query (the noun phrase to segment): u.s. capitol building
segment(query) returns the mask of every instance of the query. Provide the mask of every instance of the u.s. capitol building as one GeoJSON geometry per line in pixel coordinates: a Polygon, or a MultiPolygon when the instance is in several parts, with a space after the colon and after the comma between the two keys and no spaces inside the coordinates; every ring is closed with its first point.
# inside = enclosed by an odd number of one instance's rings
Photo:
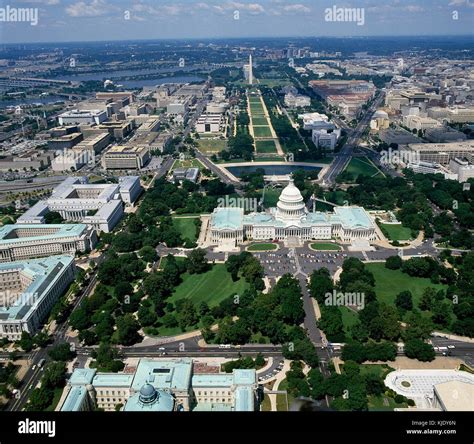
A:
{"type": "Polygon", "coordinates": [[[333,213],[321,212],[309,212],[300,191],[294,184],[293,179],[282,192],[276,208],[272,208],[267,212],[245,214],[243,208],[231,207],[217,207],[211,215],[210,224],[210,236],[211,244],[216,245],[231,244],[236,245],[247,240],[268,240],[287,241],[291,240],[301,242],[313,240],[337,238],[343,242],[348,243],[359,240],[368,241],[376,240],[376,230],[374,222],[364,208],[351,206],[335,207],[333,213]]]}

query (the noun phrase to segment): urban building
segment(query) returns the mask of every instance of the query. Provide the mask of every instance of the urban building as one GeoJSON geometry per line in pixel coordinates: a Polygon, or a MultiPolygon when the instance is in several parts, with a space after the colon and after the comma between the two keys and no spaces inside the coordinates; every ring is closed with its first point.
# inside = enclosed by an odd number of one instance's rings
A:
{"type": "Polygon", "coordinates": [[[158,412],[187,411],[254,411],[258,408],[257,397],[257,384],[256,371],[252,369],[234,369],[232,373],[197,373],[191,358],[182,358],[178,359],[140,359],[136,366],[128,368],[122,373],[101,373],[93,369],[75,369],[69,380],[56,410],[63,411],[87,411],[96,408],[113,411],[120,405],[122,411],[158,412]]]}
{"type": "Polygon", "coordinates": [[[403,117],[403,124],[411,130],[424,131],[428,129],[437,128],[442,127],[442,124],[438,121],[434,119],[427,117],[422,117],[415,115],[408,115],[403,117]]]}
{"type": "Polygon", "coordinates": [[[387,129],[390,127],[390,122],[389,118],[388,113],[382,110],[377,110],[374,114],[372,119],[370,123],[370,126],[371,130],[376,131],[387,129]]]}
{"type": "Polygon", "coordinates": [[[449,169],[457,175],[457,180],[462,183],[467,181],[472,178],[474,178],[474,164],[466,159],[458,158],[454,158],[449,161],[449,169]]]}
{"type": "Polygon", "coordinates": [[[48,149],[53,150],[60,150],[69,149],[73,147],[79,143],[83,140],[83,135],[79,132],[74,132],[76,133],[65,134],[48,140],[48,149]]]}
{"type": "Polygon", "coordinates": [[[23,331],[33,335],[39,330],[43,322],[47,317],[58,298],[62,296],[75,277],[74,256],[66,255],[64,256],[52,256],[39,259],[35,259],[5,263],[0,264],[0,292],[2,296],[0,300],[0,337],[15,341],[20,339],[23,331]]]}
{"type": "Polygon", "coordinates": [[[327,239],[338,238],[347,243],[357,240],[371,241],[376,239],[375,225],[368,213],[361,207],[335,207],[334,213],[308,212],[300,191],[290,179],[289,185],[282,191],[276,208],[272,208],[267,212],[255,213],[244,215],[244,208],[232,207],[220,207],[215,209],[211,216],[210,223],[210,241],[212,245],[234,247],[245,240],[273,240],[286,241],[297,244],[314,239],[327,239]]]}
{"type": "Polygon", "coordinates": [[[284,101],[286,106],[290,108],[301,108],[310,107],[311,105],[311,101],[310,97],[302,95],[297,94],[297,95],[290,94],[286,94],[285,97],[284,101]]]}
{"type": "Polygon", "coordinates": [[[224,130],[224,119],[222,114],[202,114],[197,121],[195,127],[197,132],[200,134],[210,133],[215,134],[222,133],[224,130]]]}
{"type": "Polygon", "coordinates": [[[312,130],[312,140],[316,147],[323,148],[330,151],[334,151],[341,134],[341,130],[337,129],[331,130],[322,129],[318,130],[312,130]]]}
{"type": "Polygon", "coordinates": [[[71,110],[59,115],[58,118],[59,125],[86,124],[92,124],[99,125],[103,122],[107,120],[108,117],[106,112],[102,110],[79,110],[71,110]]]}
{"type": "Polygon", "coordinates": [[[187,180],[196,183],[198,179],[199,175],[199,168],[176,168],[178,169],[174,169],[172,175],[173,181],[177,181],[182,182],[182,181],[187,180]]]}
{"type": "Polygon", "coordinates": [[[33,170],[40,171],[49,167],[54,158],[54,152],[47,150],[33,149],[17,154],[3,156],[0,160],[0,171],[28,171],[33,170]]]}
{"type": "Polygon", "coordinates": [[[92,250],[95,246],[97,242],[97,235],[94,229],[84,224],[11,224],[0,227],[0,262],[12,262],[56,255],[64,255],[68,254],[74,256],[77,251],[84,252],[92,250]]]}
{"type": "Polygon", "coordinates": [[[308,113],[304,114],[301,114],[297,117],[303,121],[303,129],[308,130],[333,130],[337,128],[334,123],[330,122],[328,116],[318,113],[308,113]]]}
{"type": "Polygon", "coordinates": [[[423,144],[417,143],[411,143],[401,149],[401,151],[406,151],[406,155],[411,156],[405,158],[410,158],[425,162],[437,163],[445,165],[448,165],[450,160],[456,158],[471,157],[474,152],[474,141],[470,140],[470,141],[447,143],[427,143],[423,144]]]}
{"type": "Polygon", "coordinates": [[[145,166],[151,159],[149,147],[138,145],[139,146],[127,145],[125,146],[113,146],[106,152],[102,158],[103,167],[108,170],[112,169],[125,170],[139,170],[145,166]]]}
{"type": "Polygon", "coordinates": [[[123,216],[123,203],[133,204],[141,192],[141,186],[138,177],[132,176],[121,178],[120,184],[89,184],[87,177],[69,177],[54,189],[51,196],[46,201],[40,201],[22,215],[16,222],[30,224],[44,223],[44,216],[51,211],[58,212],[65,221],[81,222],[92,225],[95,229],[106,232],[111,231],[123,216]]]}
{"type": "Polygon", "coordinates": [[[431,142],[436,143],[444,143],[464,141],[467,140],[467,136],[462,132],[454,129],[447,126],[442,126],[425,130],[424,137],[431,142]]]}

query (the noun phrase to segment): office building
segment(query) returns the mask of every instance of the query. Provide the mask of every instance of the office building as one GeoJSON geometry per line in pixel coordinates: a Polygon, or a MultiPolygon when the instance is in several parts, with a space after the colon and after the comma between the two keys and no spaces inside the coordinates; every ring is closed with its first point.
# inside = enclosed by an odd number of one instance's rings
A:
{"type": "Polygon", "coordinates": [[[117,170],[139,170],[145,166],[151,159],[149,147],[138,145],[139,146],[127,145],[125,146],[113,146],[104,154],[102,159],[103,167],[108,170],[116,169],[117,170]]]}
{"type": "Polygon", "coordinates": [[[15,342],[20,339],[23,331],[33,335],[37,332],[57,301],[64,293],[75,277],[75,268],[73,256],[67,255],[65,256],[52,256],[40,259],[34,259],[0,264],[0,338],[5,337],[15,342]]]}
{"type": "Polygon", "coordinates": [[[341,130],[337,129],[331,130],[322,129],[318,130],[312,130],[312,140],[316,147],[323,148],[329,151],[334,151],[341,134],[341,130]]]}
{"type": "Polygon", "coordinates": [[[285,97],[284,101],[286,106],[290,108],[301,108],[310,107],[311,105],[311,101],[310,97],[302,95],[286,94],[285,97]]]}
{"type": "Polygon", "coordinates": [[[94,369],[75,369],[65,388],[57,409],[61,411],[86,411],[100,408],[106,411],[114,411],[120,405],[122,411],[147,412],[200,411],[254,411],[258,409],[256,371],[252,369],[234,369],[232,373],[199,373],[191,358],[151,360],[142,358],[135,367],[128,368],[122,373],[101,373],[94,369]]]}
{"type": "Polygon", "coordinates": [[[422,117],[415,115],[408,115],[403,117],[403,124],[411,130],[424,131],[428,129],[437,128],[442,127],[442,124],[438,121],[434,119],[427,117],[422,117]]]}
{"type": "Polygon", "coordinates": [[[303,121],[303,129],[308,130],[334,130],[336,127],[334,123],[330,122],[328,116],[318,113],[308,113],[304,114],[301,114],[297,117],[303,121]]]}
{"type": "Polygon", "coordinates": [[[200,134],[211,133],[215,134],[222,133],[224,129],[224,119],[222,114],[202,114],[199,118],[196,123],[195,130],[200,134]]]}
{"type": "Polygon", "coordinates": [[[133,204],[138,197],[141,190],[138,176],[127,176],[127,179],[123,178],[119,184],[89,184],[87,177],[69,177],[54,189],[51,196],[44,201],[40,201],[22,215],[16,222],[23,224],[45,223],[44,216],[50,211],[58,212],[65,221],[80,222],[93,225],[98,230],[106,232],[111,231],[123,216],[123,203],[133,204]]]}
{"type": "Polygon", "coordinates": [[[467,140],[467,136],[462,132],[454,129],[447,126],[438,127],[429,129],[425,129],[424,137],[431,142],[436,143],[444,143],[464,141],[467,140]]]}
{"type": "Polygon", "coordinates": [[[64,255],[68,254],[74,256],[77,251],[84,252],[92,250],[95,246],[97,242],[97,236],[95,230],[83,224],[61,224],[57,225],[51,224],[13,224],[0,227],[0,262],[10,262],[57,255],[64,255]]]}
{"type": "Polygon", "coordinates": [[[198,179],[199,175],[199,168],[176,168],[178,169],[174,169],[172,175],[173,181],[177,181],[182,182],[182,181],[187,180],[196,183],[198,179]]]}
{"type": "Polygon", "coordinates": [[[466,159],[458,158],[453,158],[455,159],[450,159],[449,164],[449,169],[457,175],[457,180],[462,183],[467,182],[469,179],[474,178],[474,164],[466,159]]]}
{"type": "Polygon", "coordinates": [[[67,125],[92,124],[99,125],[103,122],[107,120],[108,117],[106,112],[102,110],[76,110],[78,109],[68,111],[58,116],[59,125],[67,125]]]}
{"type": "Polygon", "coordinates": [[[60,150],[69,149],[73,147],[79,143],[83,140],[83,135],[79,132],[69,134],[65,134],[48,140],[48,149],[53,150],[60,150]]]}
{"type": "Polygon", "coordinates": [[[401,149],[401,151],[406,151],[409,157],[406,158],[418,159],[420,161],[435,163],[439,163],[443,165],[448,165],[450,160],[456,158],[471,157],[474,153],[474,141],[470,141],[447,143],[427,143],[423,144],[415,143],[411,143],[401,149]]]}

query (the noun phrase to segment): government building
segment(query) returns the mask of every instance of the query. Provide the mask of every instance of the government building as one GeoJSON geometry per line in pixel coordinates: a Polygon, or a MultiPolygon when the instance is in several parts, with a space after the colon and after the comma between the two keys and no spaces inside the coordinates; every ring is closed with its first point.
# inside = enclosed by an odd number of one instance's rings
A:
{"type": "Polygon", "coordinates": [[[56,302],[64,293],[75,277],[74,257],[68,256],[53,256],[41,259],[13,262],[0,264],[0,338],[5,337],[12,341],[18,341],[24,331],[34,335],[40,328],[56,302]]]}
{"type": "Polygon", "coordinates": [[[56,410],[63,411],[88,411],[94,409],[151,412],[191,411],[253,411],[258,409],[256,371],[252,369],[234,369],[232,373],[201,372],[191,358],[159,359],[139,359],[137,366],[126,367],[123,373],[101,373],[94,369],[75,369],[66,386],[56,410]]]}
{"type": "Polygon", "coordinates": [[[48,199],[38,202],[21,216],[16,222],[23,224],[40,224],[45,223],[45,215],[49,212],[58,212],[62,218],[69,222],[81,222],[91,226],[98,231],[109,232],[114,228],[124,215],[124,205],[133,205],[143,191],[138,176],[126,176],[120,178],[118,184],[113,183],[99,184],[90,184],[87,177],[69,177],[56,187],[48,199]]]}
{"type": "Polygon", "coordinates": [[[10,224],[0,227],[0,263],[17,261],[56,255],[75,255],[77,251],[82,252],[91,251],[95,246],[98,240],[96,232],[93,228],[84,224],[10,224]]]}
{"type": "Polygon", "coordinates": [[[300,191],[290,179],[289,185],[282,191],[276,208],[272,208],[267,212],[253,213],[246,215],[241,207],[217,207],[211,215],[210,224],[210,245],[227,246],[235,246],[247,240],[270,241],[275,240],[297,245],[305,241],[336,238],[345,243],[350,243],[356,241],[371,241],[376,240],[376,230],[375,225],[368,213],[362,207],[335,207],[333,213],[317,212],[309,212],[306,207],[300,191]]]}

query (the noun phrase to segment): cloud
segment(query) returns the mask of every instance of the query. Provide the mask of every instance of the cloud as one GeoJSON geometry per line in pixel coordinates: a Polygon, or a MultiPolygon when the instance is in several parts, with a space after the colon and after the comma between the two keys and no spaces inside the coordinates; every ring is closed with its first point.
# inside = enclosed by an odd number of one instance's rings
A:
{"type": "Polygon", "coordinates": [[[462,7],[474,8],[474,2],[472,2],[469,0],[451,0],[451,3],[450,1],[449,6],[462,7]]]}
{"type": "Polygon", "coordinates": [[[283,7],[283,9],[285,12],[296,13],[310,13],[311,11],[311,9],[309,7],[302,4],[295,4],[293,5],[288,5],[283,7]]]}
{"type": "Polygon", "coordinates": [[[107,4],[104,0],[92,0],[89,4],[85,1],[80,1],[76,3],[70,5],[66,8],[66,12],[69,16],[74,17],[97,17],[106,15],[110,10],[111,6],[107,4]]]}

